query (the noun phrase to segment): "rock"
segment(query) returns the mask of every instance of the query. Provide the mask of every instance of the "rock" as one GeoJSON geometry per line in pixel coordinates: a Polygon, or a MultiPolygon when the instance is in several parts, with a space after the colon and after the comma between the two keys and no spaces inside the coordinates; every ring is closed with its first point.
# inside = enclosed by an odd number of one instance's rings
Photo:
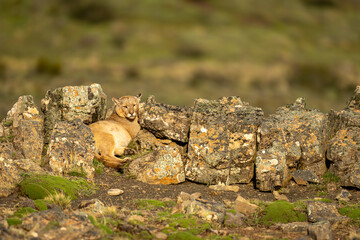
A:
{"type": "Polygon", "coordinates": [[[14,140],[14,145],[16,150],[16,154],[17,158],[25,158],[34,160],[38,165],[42,165],[42,154],[44,142],[43,131],[43,121],[33,120],[20,120],[18,128],[14,132],[15,135],[14,140]]]}
{"type": "Polygon", "coordinates": [[[1,173],[0,176],[0,197],[7,197],[14,192],[15,192],[18,185],[23,179],[22,174],[28,172],[35,173],[44,173],[44,170],[30,159],[21,159],[19,160],[7,159],[3,157],[0,157],[0,169],[1,173]]]}
{"type": "Polygon", "coordinates": [[[138,215],[132,215],[130,216],[125,220],[130,223],[133,222],[139,222],[143,223],[145,220],[146,219],[142,216],[138,215]]]}
{"type": "Polygon", "coordinates": [[[222,223],[224,222],[225,218],[225,208],[223,204],[221,203],[214,202],[201,199],[198,199],[191,201],[187,208],[185,208],[186,210],[186,214],[193,214],[207,221],[222,223]]]}
{"type": "Polygon", "coordinates": [[[347,217],[341,215],[338,211],[335,204],[331,203],[327,203],[319,201],[316,201],[312,202],[308,202],[307,205],[307,211],[308,221],[314,223],[324,221],[330,221],[331,224],[336,226],[339,224],[344,223],[349,220],[348,219],[347,217]]]}
{"type": "Polygon", "coordinates": [[[61,121],[56,124],[51,135],[47,153],[49,157],[49,164],[53,171],[58,174],[72,173],[81,174],[85,174],[87,178],[92,178],[94,174],[93,161],[95,148],[95,144],[92,133],[89,127],[82,123],[81,119],[77,119],[73,121],[61,121]]]}
{"type": "Polygon", "coordinates": [[[336,199],[339,201],[347,202],[351,200],[350,199],[352,196],[350,192],[344,189],[342,189],[340,193],[336,196],[336,199]]]}
{"type": "Polygon", "coordinates": [[[117,196],[124,193],[124,191],[120,189],[109,189],[107,192],[108,195],[113,196],[117,196]]]}
{"type": "Polygon", "coordinates": [[[256,134],[264,112],[259,108],[252,107],[242,102],[239,97],[224,97],[213,101],[202,99],[196,99],[191,121],[190,132],[188,147],[188,160],[185,167],[186,179],[200,183],[211,184],[224,183],[228,184],[241,183],[249,183],[253,177],[254,169],[254,162],[256,151],[256,134]]]}
{"type": "Polygon", "coordinates": [[[276,200],[283,200],[289,202],[289,200],[286,196],[286,195],[281,194],[277,191],[273,191],[273,195],[276,200]]]}
{"type": "Polygon", "coordinates": [[[101,239],[100,230],[93,225],[86,214],[81,214],[73,212],[66,213],[57,208],[52,209],[33,213],[23,219],[21,227],[29,233],[29,235],[32,233],[36,233],[44,239],[65,239],[69,240],[86,239],[101,239]]]}
{"type": "Polygon", "coordinates": [[[162,232],[158,232],[154,234],[155,238],[155,239],[164,240],[166,240],[168,237],[168,235],[162,232]]]}
{"type": "Polygon", "coordinates": [[[280,229],[284,232],[295,232],[307,234],[308,229],[309,225],[309,223],[307,222],[292,222],[290,223],[283,223],[279,224],[280,229]]]}
{"type": "Polygon", "coordinates": [[[325,159],[326,143],[325,145],[326,115],[317,110],[305,109],[305,102],[303,98],[299,98],[292,104],[279,108],[275,114],[271,115],[263,121],[259,129],[259,144],[256,159],[256,187],[263,191],[270,191],[277,187],[285,187],[291,178],[291,171],[299,169],[304,170],[310,170],[318,176],[322,175],[326,172],[325,159]]]}
{"type": "Polygon", "coordinates": [[[142,114],[140,116],[139,122],[141,127],[151,132],[158,138],[165,138],[181,142],[188,142],[188,135],[190,127],[191,108],[174,106],[163,104],[157,103],[154,96],[150,96],[144,106],[142,114]]]}
{"type": "Polygon", "coordinates": [[[15,152],[13,146],[13,144],[8,142],[0,142],[0,157],[3,157],[5,159],[15,159],[16,157],[15,152]]]}
{"type": "MultiPolygon", "coordinates": [[[[336,176],[340,177],[340,184],[343,186],[355,187],[360,188],[360,129],[360,125],[357,127],[348,127],[348,128],[339,130],[335,135],[329,142],[328,145],[327,158],[333,162],[331,168],[333,172],[335,172],[336,176]]],[[[358,116],[360,119],[360,114],[358,116]]]]}
{"type": "Polygon", "coordinates": [[[155,137],[152,133],[142,128],[136,136],[132,141],[138,145],[141,150],[156,150],[161,147],[170,145],[173,146],[177,146],[180,150],[181,148],[181,152],[186,152],[186,149],[183,149],[183,147],[178,145],[174,142],[169,139],[159,139],[155,137]]]}
{"type": "Polygon", "coordinates": [[[13,142],[14,148],[16,151],[16,158],[20,159],[24,158],[28,159],[32,159],[40,165],[41,161],[41,156],[43,148],[43,124],[44,120],[35,104],[31,95],[24,96],[20,96],[18,100],[7,114],[7,117],[1,122],[0,127],[0,137],[4,140],[8,142],[13,142]]]}
{"type": "Polygon", "coordinates": [[[98,199],[92,199],[90,200],[85,200],[80,203],[79,208],[81,211],[93,213],[103,213],[105,206],[103,202],[102,202],[98,199]]]}
{"type": "Polygon", "coordinates": [[[312,239],[319,240],[332,240],[334,239],[333,234],[331,229],[331,225],[329,221],[323,221],[312,224],[310,224],[308,228],[308,234],[312,239]]]}
{"type": "Polygon", "coordinates": [[[245,199],[239,195],[238,195],[234,203],[234,209],[238,212],[242,213],[248,216],[256,212],[258,208],[258,206],[249,202],[249,201],[245,199]]]}
{"type": "Polygon", "coordinates": [[[184,165],[180,151],[177,147],[169,146],[164,146],[149,154],[134,160],[129,165],[127,171],[131,176],[135,176],[137,180],[148,183],[153,184],[177,184],[185,181],[184,165]]]}
{"type": "Polygon", "coordinates": [[[225,218],[224,225],[230,227],[238,227],[244,225],[244,221],[246,218],[247,217],[243,214],[238,212],[235,213],[231,212],[226,212],[226,216],[225,218]]]}
{"type": "Polygon", "coordinates": [[[294,170],[292,173],[292,175],[296,182],[299,181],[305,181],[311,183],[320,183],[321,181],[319,177],[314,174],[311,170],[294,170]]]}
{"type": "Polygon", "coordinates": [[[105,118],[106,112],[106,96],[99,84],[92,84],[89,86],[68,86],[47,91],[45,98],[41,100],[41,109],[45,116],[44,128],[45,132],[45,142],[48,143],[52,130],[57,122],[66,120],[69,121],[79,119],[86,124],[89,124],[105,118]]]}
{"type": "Polygon", "coordinates": [[[239,186],[233,185],[225,185],[224,183],[220,183],[216,185],[213,185],[209,186],[209,188],[214,190],[221,191],[229,191],[238,192],[240,190],[239,186]]]}

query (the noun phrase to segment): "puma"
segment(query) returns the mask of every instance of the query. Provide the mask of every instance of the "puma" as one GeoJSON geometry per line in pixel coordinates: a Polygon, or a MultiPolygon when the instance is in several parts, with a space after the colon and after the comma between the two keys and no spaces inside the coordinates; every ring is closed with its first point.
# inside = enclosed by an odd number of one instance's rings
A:
{"type": "Polygon", "coordinates": [[[140,130],[140,126],[138,122],[139,106],[141,95],[140,93],[136,96],[124,96],[117,99],[111,98],[115,105],[113,112],[108,119],[99,121],[91,124],[89,126],[94,136],[95,142],[95,157],[99,160],[103,162],[105,166],[112,167],[118,169],[128,160],[117,157],[123,155],[129,143],[137,134],[140,130]]]}

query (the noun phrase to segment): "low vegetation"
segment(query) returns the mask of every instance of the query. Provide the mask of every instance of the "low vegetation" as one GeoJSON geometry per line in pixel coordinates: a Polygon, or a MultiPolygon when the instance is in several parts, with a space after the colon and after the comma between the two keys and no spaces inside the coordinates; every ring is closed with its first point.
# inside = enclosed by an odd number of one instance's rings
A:
{"type": "Polygon", "coordinates": [[[44,199],[50,195],[55,196],[58,192],[63,194],[71,199],[76,199],[80,195],[89,195],[95,191],[95,186],[89,183],[83,178],[76,178],[68,179],[61,177],[57,176],[45,175],[28,175],[22,182],[20,185],[21,191],[31,199],[35,200],[38,199],[44,199]]]}

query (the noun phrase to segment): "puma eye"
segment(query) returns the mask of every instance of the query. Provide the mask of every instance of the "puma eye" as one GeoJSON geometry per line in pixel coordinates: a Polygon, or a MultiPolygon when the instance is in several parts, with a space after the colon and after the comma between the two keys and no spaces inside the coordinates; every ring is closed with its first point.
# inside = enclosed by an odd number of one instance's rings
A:
{"type": "Polygon", "coordinates": [[[122,106],[126,109],[127,109],[127,106],[122,106]]]}

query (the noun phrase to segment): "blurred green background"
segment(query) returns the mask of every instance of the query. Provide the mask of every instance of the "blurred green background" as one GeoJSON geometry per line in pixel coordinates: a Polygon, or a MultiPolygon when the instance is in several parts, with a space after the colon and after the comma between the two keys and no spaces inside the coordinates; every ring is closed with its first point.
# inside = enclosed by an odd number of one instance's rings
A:
{"type": "Polygon", "coordinates": [[[305,97],[309,107],[325,111],[344,108],[356,85],[360,85],[360,0],[143,0],[139,1],[129,0],[0,0],[0,117],[3,118],[19,96],[27,94],[33,95],[38,105],[48,89],[70,85],[87,85],[93,83],[100,83],[108,97],[136,94],[142,92],[145,100],[149,95],[155,95],[157,101],[175,105],[192,105],[195,98],[215,99],[219,97],[232,95],[239,96],[251,105],[261,107],[267,113],[274,112],[277,107],[293,102],[299,96],[305,97]]]}

